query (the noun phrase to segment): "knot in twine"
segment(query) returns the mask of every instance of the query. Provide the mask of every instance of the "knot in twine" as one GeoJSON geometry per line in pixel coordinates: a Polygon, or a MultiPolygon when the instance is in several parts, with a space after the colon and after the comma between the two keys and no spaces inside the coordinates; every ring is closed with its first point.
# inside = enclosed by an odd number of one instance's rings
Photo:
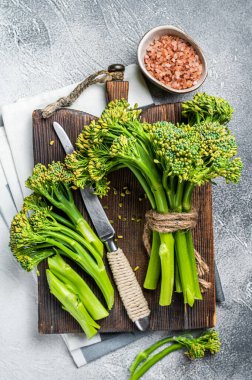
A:
{"type": "MultiPolygon", "coordinates": [[[[158,213],[154,210],[147,211],[145,215],[146,221],[144,228],[143,237],[143,243],[148,254],[150,255],[151,249],[151,231],[156,231],[162,233],[175,232],[179,230],[188,230],[192,229],[196,226],[197,222],[198,216],[197,210],[193,208],[190,212],[186,213],[177,213],[173,212],[165,214],[158,213]]],[[[207,282],[204,278],[205,274],[209,273],[209,268],[207,264],[202,257],[198,251],[194,250],[197,268],[197,271],[202,294],[204,292],[212,286],[211,282],[207,282]]]]}
{"type": "Polygon", "coordinates": [[[101,70],[91,75],[77,85],[75,88],[68,96],[59,98],[58,100],[52,103],[45,107],[42,111],[42,118],[49,118],[54,112],[63,107],[67,107],[72,105],[75,101],[86,88],[94,84],[99,83],[105,83],[109,81],[116,80],[123,80],[124,76],[124,72],[118,71],[110,72],[106,70],[101,70]]]}

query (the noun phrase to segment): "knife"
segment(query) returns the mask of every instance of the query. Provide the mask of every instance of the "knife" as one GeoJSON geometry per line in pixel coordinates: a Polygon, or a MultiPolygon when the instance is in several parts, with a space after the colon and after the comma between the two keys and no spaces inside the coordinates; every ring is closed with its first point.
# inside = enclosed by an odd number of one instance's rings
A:
{"type": "MultiPolygon", "coordinates": [[[[101,204],[92,187],[86,187],[80,190],[80,194],[97,233],[100,239],[105,245],[108,251],[107,256],[110,267],[120,296],[129,317],[135,324],[139,330],[144,331],[149,327],[149,318],[150,310],[144,296],[141,288],[136,278],[135,274],[122,250],[118,248],[114,240],[115,231],[111,225],[101,204]]],[[[70,154],[75,150],[68,136],[62,126],[58,122],[53,122],[53,127],[64,149],[66,154],[70,154]]]]}

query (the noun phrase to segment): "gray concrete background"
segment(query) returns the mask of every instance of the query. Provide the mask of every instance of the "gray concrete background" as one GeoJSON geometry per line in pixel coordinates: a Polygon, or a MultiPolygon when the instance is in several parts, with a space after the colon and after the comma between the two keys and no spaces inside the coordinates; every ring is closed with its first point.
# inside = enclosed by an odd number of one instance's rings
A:
{"type": "MultiPolygon", "coordinates": [[[[0,0],[0,104],[79,81],[88,74],[115,62],[121,62],[127,65],[136,61],[136,50],[139,39],[149,28],[163,24],[171,24],[181,27],[197,40],[206,53],[209,66],[209,75],[202,89],[212,94],[222,96],[229,100],[235,109],[232,125],[237,137],[245,167],[240,185],[227,187],[221,180],[214,190],[214,207],[215,253],[227,301],[217,308],[217,325],[222,342],[222,350],[217,356],[200,361],[190,362],[180,354],[175,354],[159,363],[143,378],[156,380],[167,379],[252,379],[252,273],[251,208],[252,204],[251,187],[251,123],[250,118],[252,45],[251,47],[252,1],[216,0],[167,1],[151,0],[128,1],[124,0],[39,0],[0,0]]],[[[41,355],[36,350],[36,357],[26,356],[22,349],[6,345],[5,355],[0,359],[0,380],[19,379],[82,379],[89,380],[104,379],[123,380],[127,378],[127,370],[135,354],[165,334],[154,333],[149,335],[137,342],[79,370],[75,368],[60,337],[52,336],[40,337],[41,355]]],[[[152,89],[157,101],[161,102],[181,100],[193,96],[175,97],[152,89]]],[[[36,323],[32,323],[30,333],[32,338],[36,336],[36,323]]],[[[24,351],[27,342],[23,342],[24,351]]]]}

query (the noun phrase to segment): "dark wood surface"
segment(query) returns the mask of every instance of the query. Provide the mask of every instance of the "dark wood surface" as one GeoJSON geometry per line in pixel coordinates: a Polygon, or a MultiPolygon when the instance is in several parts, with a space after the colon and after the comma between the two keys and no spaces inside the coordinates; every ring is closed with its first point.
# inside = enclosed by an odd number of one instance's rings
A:
{"type": "MultiPolygon", "coordinates": [[[[109,218],[114,221],[113,225],[117,235],[121,235],[124,239],[119,239],[119,244],[128,258],[133,268],[139,267],[136,273],[139,283],[143,285],[148,259],[142,243],[142,236],[144,221],[144,214],[150,207],[147,200],[143,199],[143,191],[134,177],[128,170],[122,170],[111,175],[111,189],[109,196],[102,198],[102,203],[109,218]],[[126,185],[131,193],[122,198],[123,189],[126,185]],[[141,219],[139,222],[132,220],[132,218],[141,219]],[[121,202],[123,207],[118,207],[121,202]]],[[[215,323],[215,291],[214,286],[203,297],[203,301],[196,301],[193,308],[184,307],[182,295],[174,293],[172,305],[168,307],[162,307],[158,305],[159,291],[144,291],[151,310],[150,330],[177,330],[213,327],[215,323]]],[[[54,132],[52,122],[57,121],[63,126],[73,143],[84,126],[90,123],[95,117],[86,113],[73,110],[63,109],[56,112],[54,116],[46,120],[42,119],[40,109],[33,112],[34,155],[35,163],[40,162],[46,164],[58,160],[63,160],[65,155],[63,149],[54,132]],[[53,139],[54,145],[49,144],[53,139]]],[[[38,279],[38,328],[40,333],[60,333],[81,332],[80,327],[70,315],[62,310],[58,302],[49,292],[45,274],[45,263],[39,266],[40,275],[38,279]]],[[[195,246],[209,265],[210,271],[207,279],[214,284],[214,264],[211,185],[206,185],[196,190],[193,198],[194,204],[199,210],[199,222],[193,232],[195,246]]],[[[129,320],[116,290],[115,295],[115,304],[108,318],[100,322],[102,332],[133,331],[134,327],[133,323],[129,320]]],[[[142,114],[142,119],[151,122],[162,120],[177,122],[181,120],[181,107],[179,103],[154,106],[144,110],[142,114]]],[[[126,97],[128,93],[128,82],[123,82],[106,83],[107,99],[111,100],[122,96],[126,97]]],[[[91,221],[84,209],[80,196],[76,190],[75,194],[77,205],[87,220],[91,221]]],[[[96,294],[102,299],[93,282],[75,266],[71,264],[87,281],[96,294]]]]}

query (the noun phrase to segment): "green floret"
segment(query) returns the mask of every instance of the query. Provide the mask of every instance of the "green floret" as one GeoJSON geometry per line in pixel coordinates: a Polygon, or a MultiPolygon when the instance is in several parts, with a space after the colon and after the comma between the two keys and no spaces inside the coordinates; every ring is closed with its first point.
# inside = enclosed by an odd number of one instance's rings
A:
{"type": "Polygon", "coordinates": [[[186,337],[188,336],[182,337],[184,336],[178,337],[173,337],[173,341],[179,343],[188,350],[184,353],[191,359],[196,359],[204,357],[206,352],[208,351],[212,354],[219,352],[220,348],[220,344],[219,335],[216,330],[210,329],[212,330],[208,330],[201,335],[197,339],[192,336],[186,337]]]}
{"type": "Polygon", "coordinates": [[[238,182],[241,172],[242,164],[239,158],[232,159],[237,153],[237,146],[235,138],[227,128],[217,122],[206,122],[192,126],[183,124],[179,125],[175,125],[163,122],[154,124],[152,133],[150,134],[152,142],[157,154],[158,161],[162,166],[163,172],[165,176],[178,177],[179,181],[188,181],[197,185],[201,185],[217,177],[221,176],[225,178],[227,182],[238,182]]]}
{"type": "Polygon", "coordinates": [[[193,100],[182,103],[182,114],[188,121],[190,125],[204,121],[216,121],[222,124],[227,124],[231,119],[233,113],[233,109],[229,103],[224,99],[219,97],[211,96],[205,93],[198,93],[194,96],[193,100]]]}
{"type": "Polygon", "coordinates": [[[73,174],[66,169],[65,165],[60,162],[54,162],[47,166],[40,164],[38,164],[34,167],[33,172],[26,182],[26,186],[37,194],[42,196],[53,206],[65,213],[78,231],[82,234],[84,238],[91,242],[100,254],[103,255],[103,245],[82,215],[76,207],[71,189],[71,186],[73,182],[73,174]]]}

